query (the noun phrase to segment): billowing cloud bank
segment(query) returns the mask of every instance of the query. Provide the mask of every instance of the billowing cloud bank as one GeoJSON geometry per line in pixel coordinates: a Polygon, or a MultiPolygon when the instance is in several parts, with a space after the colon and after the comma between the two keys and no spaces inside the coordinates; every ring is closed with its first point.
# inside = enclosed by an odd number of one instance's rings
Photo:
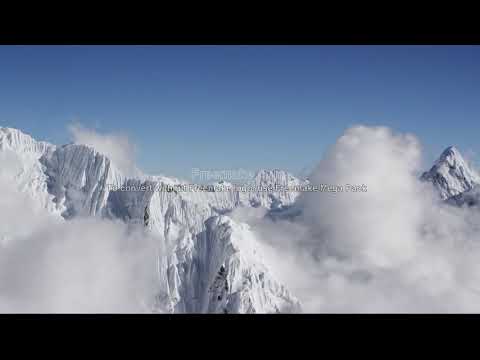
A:
{"type": "Polygon", "coordinates": [[[108,312],[135,313],[149,311],[151,304],[147,302],[154,298],[158,285],[156,281],[156,254],[152,240],[140,232],[130,233],[122,224],[93,220],[73,220],[72,222],[39,229],[31,237],[16,239],[15,244],[5,247],[0,254],[0,312],[40,312],[95,313],[108,312]]]}
{"type": "Polygon", "coordinates": [[[306,312],[449,312],[480,311],[480,227],[480,215],[476,210],[450,207],[440,204],[430,187],[417,179],[421,164],[421,149],[417,140],[411,135],[394,134],[389,129],[358,126],[348,129],[323,158],[310,178],[312,184],[342,185],[367,185],[367,192],[304,192],[297,203],[303,214],[294,220],[271,221],[252,216],[249,221],[271,249],[271,264],[290,288],[302,301],[306,312]]]}

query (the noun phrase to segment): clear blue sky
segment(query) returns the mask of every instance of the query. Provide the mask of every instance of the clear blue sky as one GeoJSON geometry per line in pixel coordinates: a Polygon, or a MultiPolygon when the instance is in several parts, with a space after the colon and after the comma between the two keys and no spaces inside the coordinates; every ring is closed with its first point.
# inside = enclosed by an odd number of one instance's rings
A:
{"type": "Polygon", "coordinates": [[[154,46],[0,46],[0,125],[20,128],[37,138],[63,144],[69,141],[66,125],[74,120],[103,132],[120,131],[128,134],[139,147],[138,162],[144,171],[186,177],[190,175],[192,167],[207,168],[286,168],[296,173],[316,162],[327,147],[351,124],[387,125],[396,130],[415,133],[425,146],[427,160],[436,156],[448,145],[455,144],[465,151],[480,152],[480,47],[469,46],[154,46]]]}

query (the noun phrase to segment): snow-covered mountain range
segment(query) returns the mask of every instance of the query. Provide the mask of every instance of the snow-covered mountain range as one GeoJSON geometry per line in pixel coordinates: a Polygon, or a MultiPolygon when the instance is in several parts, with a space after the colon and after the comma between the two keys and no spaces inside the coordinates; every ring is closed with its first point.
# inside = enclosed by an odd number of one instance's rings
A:
{"type": "MultiPolygon", "coordinates": [[[[281,209],[293,203],[298,194],[290,191],[179,191],[175,190],[163,191],[163,185],[179,185],[187,183],[179,179],[141,174],[135,178],[127,178],[107,156],[88,146],[75,144],[58,146],[36,140],[19,130],[10,128],[0,128],[0,152],[11,154],[16,158],[16,166],[11,180],[22,191],[28,194],[47,212],[65,221],[79,217],[91,217],[119,219],[129,224],[141,226],[147,231],[156,235],[167,253],[158,274],[160,289],[153,311],[170,312],[266,313],[275,312],[298,312],[301,308],[299,302],[271,273],[262,255],[262,247],[246,224],[237,223],[227,214],[238,207],[263,207],[267,209],[281,209]],[[122,186],[136,191],[122,191],[122,186]]],[[[282,170],[260,170],[253,180],[253,185],[279,187],[302,184],[303,181],[282,170]]]]}

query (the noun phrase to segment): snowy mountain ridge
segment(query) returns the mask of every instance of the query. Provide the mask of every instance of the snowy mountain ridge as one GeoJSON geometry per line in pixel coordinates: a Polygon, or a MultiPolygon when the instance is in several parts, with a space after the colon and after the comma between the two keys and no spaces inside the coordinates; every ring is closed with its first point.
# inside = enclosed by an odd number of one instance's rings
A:
{"type": "MultiPolygon", "coordinates": [[[[38,142],[18,129],[0,128],[0,153],[14,155],[19,166],[11,180],[34,198],[49,212],[67,220],[80,216],[95,216],[105,218],[120,219],[124,222],[144,226],[146,230],[158,235],[164,249],[169,249],[158,275],[162,290],[157,299],[155,311],[165,312],[251,312],[255,313],[293,311],[299,311],[300,303],[270,273],[258,254],[260,245],[248,227],[237,223],[225,215],[238,206],[262,206],[269,209],[291,205],[297,194],[289,192],[250,192],[228,191],[215,192],[143,191],[130,191],[114,190],[122,185],[151,185],[151,189],[158,189],[161,184],[166,183],[170,185],[182,183],[179,179],[143,175],[138,178],[129,178],[122,174],[107,156],[86,145],[72,144],[57,146],[44,142],[38,142]]],[[[297,184],[302,182],[284,171],[276,170],[271,171],[261,170],[253,181],[258,184],[280,185],[297,184]]]]}
{"type": "Polygon", "coordinates": [[[55,146],[47,142],[34,140],[30,135],[24,133],[17,129],[5,127],[0,127],[0,150],[7,150],[7,149],[21,153],[32,153],[37,155],[41,155],[46,152],[55,148],[55,146]]]}

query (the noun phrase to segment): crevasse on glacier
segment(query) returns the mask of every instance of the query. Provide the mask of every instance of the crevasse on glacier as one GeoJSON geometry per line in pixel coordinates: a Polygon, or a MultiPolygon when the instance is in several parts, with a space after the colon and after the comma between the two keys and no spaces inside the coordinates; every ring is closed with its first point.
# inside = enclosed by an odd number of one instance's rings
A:
{"type": "MultiPolygon", "coordinates": [[[[300,303],[271,274],[261,255],[261,247],[246,224],[239,224],[224,214],[239,206],[262,206],[269,209],[288,207],[294,201],[297,194],[290,191],[267,192],[263,191],[180,192],[174,191],[113,191],[111,186],[132,185],[151,185],[150,189],[157,189],[160,183],[179,184],[180,180],[158,176],[143,175],[135,179],[125,177],[115,166],[108,157],[85,145],[69,144],[58,147],[44,142],[38,142],[16,129],[0,128],[0,151],[10,151],[16,153],[23,165],[20,173],[14,178],[35,198],[42,199],[46,210],[60,215],[65,219],[81,216],[95,216],[122,220],[128,223],[147,227],[150,232],[157,235],[165,252],[158,270],[159,292],[152,310],[160,312],[206,312],[237,313],[300,312],[300,303]]],[[[282,170],[260,170],[254,178],[254,184],[262,186],[278,186],[297,185],[303,182],[282,170]]]]}

